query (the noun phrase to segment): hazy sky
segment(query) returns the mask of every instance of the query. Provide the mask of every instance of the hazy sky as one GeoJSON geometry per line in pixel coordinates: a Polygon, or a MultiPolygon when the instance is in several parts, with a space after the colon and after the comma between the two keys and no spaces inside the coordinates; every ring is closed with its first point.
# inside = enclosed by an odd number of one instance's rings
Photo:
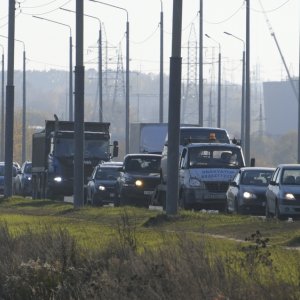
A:
{"type": "MultiPolygon", "coordinates": [[[[47,70],[53,68],[68,70],[69,58],[69,27],[34,18],[32,14],[71,26],[73,44],[76,45],[75,20],[75,14],[61,10],[61,6],[71,10],[75,10],[76,0],[16,0],[16,14],[15,37],[25,43],[27,60],[27,69],[36,70],[47,70]]],[[[281,48],[283,55],[292,75],[298,76],[299,54],[299,0],[250,0],[251,36],[251,66],[258,78],[263,80],[272,79],[279,80],[287,77],[279,52],[271,35],[261,5],[262,4],[281,48]]],[[[164,20],[164,72],[169,73],[169,58],[171,54],[172,0],[109,0],[104,2],[124,8],[128,11],[130,27],[130,70],[159,73],[159,27],[161,4],[163,4],[164,20]]],[[[243,42],[223,34],[225,30],[245,40],[246,36],[245,22],[246,10],[245,0],[203,0],[204,34],[210,35],[216,42],[204,36],[205,62],[217,62],[218,48],[218,42],[221,46],[223,80],[239,80],[240,76],[243,42]]],[[[110,67],[115,68],[118,47],[122,49],[124,67],[125,69],[125,47],[126,13],[122,10],[85,0],[84,4],[85,14],[99,18],[103,25],[103,42],[107,41],[108,57],[111,63],[110,67]]],[[[198,13],[200,0],[183,0],[183,10],[182,55],[185,63],[188,42],[199,38],[199,17],[198,13]]],[[[84,20],[84,59],[86,68],[97,68],[97,44],[99,25],[98,20],[86,16],[84,20]]],[[[7,36],[8,32],[8,0],[0,0],[0,34],[7,36]]],[[[16,42],[15,59],[15,69],[22,69],[22,53],[23,47],[21,43],[16,42]]],[[[4,46],[6,57],[7,42],[5,38],[0,37],[0,44],[4,46]]],[[[75,47],[74,52],[73,64],[75,65],[75,47]]]]}

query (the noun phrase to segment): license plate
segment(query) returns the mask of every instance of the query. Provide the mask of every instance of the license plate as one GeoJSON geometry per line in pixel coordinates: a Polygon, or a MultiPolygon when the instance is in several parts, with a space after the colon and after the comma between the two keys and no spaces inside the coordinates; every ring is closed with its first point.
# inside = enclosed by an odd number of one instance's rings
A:
{"type": "Polygon", "coordinates": [[[112,198],[116,195],[114,193],[110,193],[110,197],[112,198]]]}
{"type": "Polygon", "coordinates": [[[147,195],[152,195],[153,191],[144,191],[144,194],[147,195]]]}
{"type": "Polygon", "coordinates": [[[225,195],[221,194],[210,194],[203,196],[207,199],[224,199],[226,198],[225,195]]]}

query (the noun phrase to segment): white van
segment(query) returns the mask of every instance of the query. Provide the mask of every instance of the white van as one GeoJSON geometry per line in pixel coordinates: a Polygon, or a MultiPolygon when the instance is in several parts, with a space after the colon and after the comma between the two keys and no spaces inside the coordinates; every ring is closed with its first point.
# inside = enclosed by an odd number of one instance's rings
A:
{"type": "MultiPolygon", "coordinates": [[[[230,144],[230,140],[229,135],[226,129],[220,128],[209,127],[187,126],[180,126],[180,131],[179,154],[180,156],[183,146],[193,142],[196,143],[223,143],[230,144]]],[[[161,183],[165,184],[167,181],[167,163],[168,141],[168,137],[167,135],[165,142],[162,153],[161,166],[161,183]]]]}

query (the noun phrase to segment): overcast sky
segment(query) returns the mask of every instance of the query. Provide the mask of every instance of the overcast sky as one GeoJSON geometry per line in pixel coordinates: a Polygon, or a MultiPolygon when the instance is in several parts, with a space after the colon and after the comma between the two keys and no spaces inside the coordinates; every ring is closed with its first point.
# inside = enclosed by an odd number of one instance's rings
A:
{"type": "MultiPolygon", "coordinates": [[[[274,32],[292,76],[298,76],[299,54],[299,0],[250,0],[251,10],[251,66],[256,79],[267,80],[280,80],[286,78],[286,73],[279,53],[266,21],[266,16],[274,32]],[[266,15],[262,11],[261,3],[266,11],[266,15]]],[[[74,47],[76,43],[75,22],[75,14],[61,10],[59,6],[75,11],[76,0],[18,0],[16,6],[15,38],[21,40],[25,43],[27,60],[27,69],[34,70],[48,70],[52,68],[68,70],[69,58],[69,27],[31,17],[35,15],[71,26],[74,47]]],[[[161,4],[163,4],[164,20],[164,72],[169,73],[169,58],[171,54],[172,0],[110,0],[105,2],[128,10],[130,29],[130,70],[159,73],[159,27],[161,4]]],[[[204,34],[210,35],[215,41],[204,36],[205,62],[217,61],[218,56],[218,42],[221,46],[223,79],[239,81],[240,76],[243,42],[223,34],[225,30],[244,40],[246,39],[245,19],[246,13],[245,0],[203,0],[204,34]]],[[[124,10],[114,8],[101,4],[85,0],[84,5],[85,13],[100,19],[103,25],[103,42],[107,41],[108,57],[112,68],[116,67],[115,63],[119,48],[121,48],[125,68],[125,46],[126,14],[124,10]]],[[[186,61],[186,52],[188,41],[198,40],[199,32],[199,6],[200,0],[183,0],[182,49],[183,60],[186,61]]],[[[97,44],[99,23],[97,19],[86,17],[84,25],[84,59],[86,68],[97,68],[97,44]]],[[[0,34],[8,36],[8,0],[0,0],[1,5],[0,16],[0,34]]],[[[22,55],[23,47],[21,43],[16,42],[15,59],[15,69],[22,69],[22,55]]],[[[6,58],[7,41],[5,38],[0,37],[0,44],[4,46],[6,58]]],[[[73,60],[75,66],[75,47],[73,60]]]]}

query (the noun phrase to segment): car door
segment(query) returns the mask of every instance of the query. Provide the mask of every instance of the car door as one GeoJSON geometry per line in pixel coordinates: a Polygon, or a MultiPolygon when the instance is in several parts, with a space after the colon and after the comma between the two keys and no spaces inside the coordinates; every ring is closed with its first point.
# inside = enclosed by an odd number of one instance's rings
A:
{"type": "Polygon", "coordinates": [[[277,168],[274,173],[271,179],[267,188],[266,195],[267,203],[269,210],[271,213],[275,213],[276,198],[278,193],[279,187],[279,182],[281,171],[280,173],[280,168],[277,168]]]}
{"type": "Polygon", "coordinates": [[[179,186],[182,188],[184,185],[186,173],[188,171],[186,167],[187,156],[188,152],[186,148],[184,148],[181,155],[179,165],[179,186]]]}
{"type": "Polygon", "coordinates": [[[238,197],[239,191],[239,187],[241,175],[241,171],[239,171],[230,183],[227,192],[227,204],[230,209],[235,210],[236,204],[235,202],[237,197],[238,197]]]}

